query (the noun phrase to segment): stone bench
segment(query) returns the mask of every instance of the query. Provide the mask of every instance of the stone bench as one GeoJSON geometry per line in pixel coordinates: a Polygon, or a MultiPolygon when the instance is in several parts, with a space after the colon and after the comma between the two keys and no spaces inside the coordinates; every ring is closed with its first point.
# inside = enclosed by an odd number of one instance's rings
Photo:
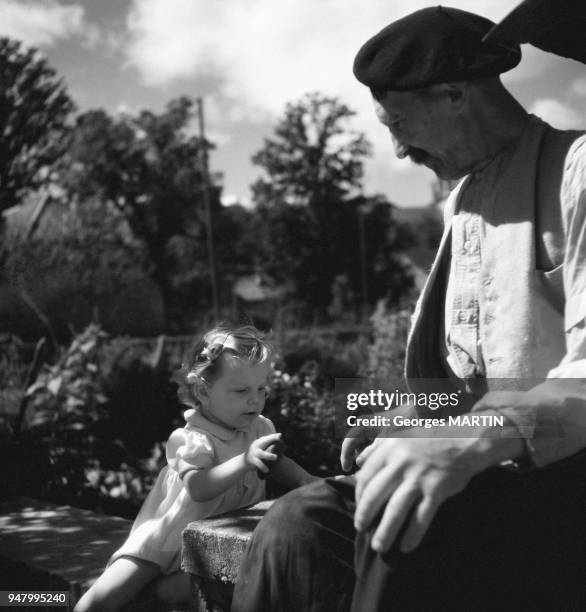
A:
{"type": "MultiPolygon", "coordinates": [[[[77,508],[24,497],[0,502],[0,590],[33,590],[68,591],[70,595],[70,610],[102,572],[111,554],[123,543],[129,532],[132,521],[77,508]]],[[[216,517],[190,523],[183,533],[183,549],[182,568],[192,576],[192,595],[190,609],[199,612],[228,610],[241,557],[254,529],[272,502],[265,501],[249,508],[245,508],[216,517]]],[[[133,606],[140,610],[140,596],[133,606]]]]}
{"type": "Polygon", "coordinates": [[[192,594],[190,606],[190,612],[228,612],[241,558],[254,529],[273,502],[268,500],[248,508],[241,509],[219,516],[190,523],[183,532],[182,569],[191,575],[192,594]]]}
{"type": "Polygon", "coordinates": [[[1,590],[23,589],[30,590],[58,590],[69,591],[71,608],[85,591],[102,572],[111,554],[127,537],[132,522],[125,519],[103,515],[86,510],[29,498],[22,497],[0,502],[0,560],[1,590]]]}

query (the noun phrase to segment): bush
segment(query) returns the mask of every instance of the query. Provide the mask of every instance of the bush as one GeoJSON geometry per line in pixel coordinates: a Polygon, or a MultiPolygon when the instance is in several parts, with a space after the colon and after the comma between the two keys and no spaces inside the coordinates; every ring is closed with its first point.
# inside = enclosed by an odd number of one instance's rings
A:
{"type": "Polygon", "coordinates": [[[18,213],[7,223],[0,240],[0,262],[3,273],[0,277],[0,291],[4,300],[0,303],[0,329],[9,330],[27,338],[49,333],[60,341],[69,337],[72,329],[80,330],[96,319],[111,333],[154,334],[164,328],[164,309],[160,290],[150,276],[148,255],[144,246],[133,238],[121,214],[113,204],[94,198],[82,202],[70,201],[62,194],[48,199],[35,231],[29,234],[29,219],[42,201],[43,194],[39,192],[31,195],[20,207],[18,213]],[[33,306],[38,316],[31,316],[33,306]],[[21,226],[15,222],[19,217],[21,226]]]}
{"type": "Polygon", "coordinates": [[[348,331],[334,329],[322,335],[319,331],[299,337],[287,343],[286,350],[283,351],[282,366],[283,371],[291,375],[295,375],[309,362],[314,364],[314,377],[313,384],[320,388],[333,389],[335,378],[351,378],[359,376],[364,369],[368,356],[368,337],[364,330],[348,331]]]}
{"type": "MultiPolygon", "coordinates": [[[[29,494],[39,494],[60,502],[96,507],[107,507],[106,499],[120,499],[128,502],[121,513],[132,516],[146,495],[164,461],[164,453],[159,439],[166,434],[158,431],[154,439],[144,442],[141,418],[136,414],[128,436],[120,437],[120,420],[113,417],[109,383],[116,369],[112,354],[117,349],[108,336],[97,325],[90,325],[86,330],[74,338],[70,345],[59,352],[54,364],[44,364],[35,382],[26,392],[28,404],[22,433],[13,449],[19,463],[23,461],[21,449],[35,449],[36,456],[40,456],[38,469],[45,473],[41,487],[37,480],[29,494]],[[127,442],[132,447],[137,442],[142,454],[137,455],[127,448],[127,442]],[[148,455],[150,449],[150,458],[137,459],[148,455]]],[[[31,468],[26,461],[21,467],[27,471],[31,468]]],[[[147,395],[152,389],[147,388],[142,391],[147,395]]]]}
{"type": "Polygon", "coordinates": [[[308,361],[293,376],[277,368],[273,375],[270,394],[267,400],[264,414],[273,421],[277,430],[282,433],[286,448],[286,454],[310,472],[317,475],[326,476],[339,472],[339,453],[340,441],[336,439],[334,429],[334,406],[331,392],[316,385],[320,374],[317,363],[308,361]]]}
{"type": "Polygon", "coordinates": [[[369,377],[381,380],[401,379],[403,375],[406,343],[410,324],[410,313],[409,309],[389,310],[381,300],[370,319],[373,326],[373,342],[368,348],[368,364],[364,374],[369,377]]]}
{"type": "Polygon", "coordinates": [[[0,427],[12,428],[18,416],[20,404],[24,393],[24,387],[28,369],[27,360],[32,359],[32,351],[16,336],[9,334],[0,334],[0,427]]]}
{"type": "Polygon", "coordinates": [[[104,387],[109,399],[106,407],[108,419],[100,423],[98,435],[103,439],[119,439],[127,456],[117,458],[117,463],[111,461],[107,464],[109,468],[115,469],[121,461],[128,461],[128,455],[135,457],[147,457],[154,444],[166,439],[174,428],[183,425],[182,413],[185,407],[180,404],[177,395],[177,385],[171,380],[172,374],[180,365],[182,359],[165,351],[156,364],[152,362],[153,350],[152,345],[134,343],[121,338],[112,340],[103,349],[102,353],[104,364],[104,387]]]}
{"type": "MultiPolygon", "coordinates": [[[[91,325],[57,353],[52,364],[44,364],[35,382],[27,391],[28,406],[23,430],[16,441],[3,432],[3,465],[17,466],[27,474],[26,478],[9,477],[10,487],[21,486],[20,491],[64,502],[133,517],[165,462],[164,442],[172,430],[183,425],[182,411],[171,376],[191,342],[189,338],[159,339],[155,348],[152,341],[112,339],[96,325],[91,325]]],[[[340,439],[336,437],[334,418],[333,380],[337,377],[354,377],[367,372],[380,377],[400,377],[409,315],[407,311],[389,312],[379,308],[373,317],[375,340],[369,347],[363,329],[342,337],[337,330],[328,330],[327,335],[302,336],[292,343],[274,372],[265,414],[283,434],[287,454],[313,474],[324,476],[339,473],[340,439]]]]}

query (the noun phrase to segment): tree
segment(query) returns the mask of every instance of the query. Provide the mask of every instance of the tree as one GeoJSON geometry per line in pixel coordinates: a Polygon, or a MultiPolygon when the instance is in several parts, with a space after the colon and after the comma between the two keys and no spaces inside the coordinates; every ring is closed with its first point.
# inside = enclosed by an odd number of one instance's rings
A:
{"type": "Polygon", "coordinates": [[[324,317],[332,301],[334,285],[347,286],[357,312],[359,303],[367,297],[370,305],[381,297],[397,297],[408,281],[403,268],[393,254],[397,237],[390,203],[382,197],[367,197],[362,194],[363,163],[371,148],[364,135],[348,129],[347,122],[355,113],[336,99],[314,93],[306,96],[299,102],[287,105],[283,117],[277,122],[274,137],[265,139],[263,148],[253,157],[253,162],[261,167],[263,174],[252,187],[259,214],[263,221],[260,243],[263,250],[262,264],[265,272],[281,282],[290,282],[296,287],[296,297],[311,306],[313,316],[324,317]],[[360,247],[360,225],[364,228],[365,245],[360,247]]]}
{"type": "MultiPolygon", "coordinates": [[[[125,217],[135,236],[146,244],[153,268],[153,277],[163,292],[171,317],[179,316],[187,301],[191,306],[208,303],[208,274],[205,238],[203,223],[203,178],[201,161],[202,147],[209,151],[213,146],[189,132],[193,103],[189,98],[182,97],[170,102],[161,114],[143,110],[137,117],[125,116],[112,117],[103,111],[90,111],[79,116],[71,135],[69,149],[60,167],[60,174],[67,189],[82,199],[97,194],[105,201],[112,202],[125,217]]],[[[220,189],[217,177],[213,177],[209,189],[213,211],[216,217],[220,207],[220,189]]]]}
{"type": "MultiPolygon", "coordinates": [[[[148,277],[148,257],[144,245],[133,237],[123,216],[111,205],[105,206],[99,197],[84,199],[83,204],[54,196],[42,215],[36,231],[29,233],[28,228],[8,223],[3,236],[3,249],[1,265],[3,279],[21,298],[16,302],[10,298],[7,285],[3,286],[4,302],[1,306],[0,319],[4,328],[12,329],[24,338],[47,332],[55,339],[67,337],[73,329],[80,329],[92,321],[99,321],[110,333],[159,334],[163,325],[161,293],[148,277]],[[140,317],[136,316],[136,309],[140,307],[140,317]]],[[[43,194],[33,194],[23,205],[24,212],[34,210],[43,194]]]]}
{"type": "Polygon", "coordinates": [[[370,154],[371,147],[364,135],[347,129],[346,123],[355,113],[336,98],[327,97],[317,93],[310,93],[296,103],[287,104],[283,118],[278,121],[272,138],[265,139],[263,148],[252,158],[253,163],[261,167],[264,175],[252,185],[253,197],[258,204],[273,205],[277,203],[300,204],[318,207],[339,201],[360,189],[363,172],[363,159],[370,154]]]}
{"type": "Polygon", "coordinates": [[[34,48],[24,49],[20,42],[6,38],[0,38],[0,133],[2,140],[0,151],[0,210],[16,205],[23,190],[36,188],[44,179],[49,167],[62,153],[67,121],[74,107],[65,86],[44,58],[34,48]]]}

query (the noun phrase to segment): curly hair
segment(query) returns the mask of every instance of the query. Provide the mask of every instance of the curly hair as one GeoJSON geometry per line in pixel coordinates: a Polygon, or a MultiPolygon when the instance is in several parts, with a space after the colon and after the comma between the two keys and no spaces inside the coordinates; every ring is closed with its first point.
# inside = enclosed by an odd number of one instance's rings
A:
{"type": "Polygon", "coordinates": [[[273,348],[265,339],[261,332],[251,325],[236,327],[221,325],[206,332],[196,345],[187,364],[183,364],[174,377],[179,386],[178,395],[181,402],[193,408],[198,408],[200,402],[197,396],[198,387],[211,384],[218,378],[221,372],[222,363],[221,356],[225,354],[257,364],[270,362],[273,352],[273,348]]]}

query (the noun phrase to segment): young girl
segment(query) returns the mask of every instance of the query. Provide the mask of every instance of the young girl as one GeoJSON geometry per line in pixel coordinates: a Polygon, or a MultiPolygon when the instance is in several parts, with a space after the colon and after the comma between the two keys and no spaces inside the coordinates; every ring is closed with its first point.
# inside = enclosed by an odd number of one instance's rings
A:
{"type": "Polygon", "coordinates": [[[189,522],[208,517],[253,504],[265,498],[265,483],[257,472],[267,473],[271,464],[271,477],[291,488],[308,483],[315,479],[290,459],[278,456],[268,448],[279,443],[280,437],[270,420],[262,416],[270,370],[271,349],[255,328],[248,326],[239,328],[217,327],[205,334],[197,346],[188,371],[182,375],[179,394],[181,399],[193,407],[185,412],[186,426],[171,433],[166,448],[168,464],[162,471],[138,514],[127,540],[113,556],[104,572],[77,604],[75,611],[102,610],[117,610],[132,599],[149,583],[153,584],[151,596],[162,602],[178,603],[187,601],[189,592],[188,576],[180,571],[181,533],[189,522]]]}

